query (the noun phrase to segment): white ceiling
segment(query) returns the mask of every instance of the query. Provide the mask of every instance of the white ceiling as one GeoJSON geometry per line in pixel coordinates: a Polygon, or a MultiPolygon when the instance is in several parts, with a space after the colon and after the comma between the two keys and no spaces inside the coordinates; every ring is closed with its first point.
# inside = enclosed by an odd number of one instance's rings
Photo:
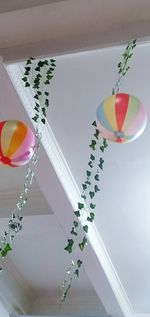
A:
{"type": "MultiPolygon", "coordinates": [[[[54,79],[51,86],[52,104],[48,114],[48,126],[44,129],[45,136],[38,166],[36,170],[36,181],[33,187],[31,200],[25,212],[23,233],[14,244],[14,250],[10,256],[10,264],[5,266],[12,278],[10,288],[8,278],[3,277],[0,294],[8,303],[9,299],[17,313],[49,314],[60,315],[76,314],[103,315],[121,316],[132,317],[150,315],[150,286],[149,269],[150,259],[149,244],[150,240],[149,225],[150,221],[149,212],[150,207],[149,190],[150,177],[149,168],[150,158],[149,137],[150,99],[149,94],[150,70],[150,44],[141,42],[149,40],[150,14],[150,0],[105,1],[101,0],[66,0],[41,6],[29,8],[36,3],[31,2],[27,9],[21,9],[22,3],[12,2],[14,12],[0,13],[0,53],[6,62],[24,58],[31,55],[56,55],[57,65],[54,79]],[[74,283],[71,296],[73,305],[69,302],[68,307],[58,310],[58,286],[69,260],[63,249],[71,225],[73,208],[76,205],[81,184],[84,179],[89,155],[88,146],[92,131],[90,124],[94,119],[97,107],[103,98],[110,94],[116,79],[116,69],[123,47],[111,47],[112,44],[125,41],[132,37],[138,37],[141,43],[135,51],[130,70],[122,86],[122,91],[134,94],[142,100],[148,115],[148,122],[146,130],[138,140],[127,145],[110,144],[105,156],[105,168],[101,178],[101,191],[97,199],[97,207],[96,227],[90,227],[89,244],[83,256],[84,266],[80,280],[74,283]],[[77,294],[81,296],[82,310],[78,298],[77,294]],[[101,50],[96,48],[110,46],[101,50]]],[[[8,118],[16,118],[24,120],[30,125],[30,121],[22,106],[24,106],[29,116],[33,101],[31,95],[22,88],[20,64],[10,65],[9,72],[20,98],[17,95],[1,62],[0,67],[0,112],[1,120],[8,118]]],[[[1,202],[0,213],[1,217],[0,228],[6,223],[10,207],[15,201],[15,197],[23,178],[24,170],[18,174],[14,171],[0,169],[0,196],[1,202]]],[[[11,11],[12,7],[5,1],[7,8],[0,6],[0,11],[11,11]]]]}

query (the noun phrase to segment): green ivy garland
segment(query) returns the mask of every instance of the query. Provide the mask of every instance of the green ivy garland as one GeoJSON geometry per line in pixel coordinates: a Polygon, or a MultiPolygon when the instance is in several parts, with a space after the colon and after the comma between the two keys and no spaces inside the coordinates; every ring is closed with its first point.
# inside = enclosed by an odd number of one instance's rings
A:
{"type": "MultiPolygon", "coordinates": [[[[83,252],[88,242],[87,236],[90,223],[94,222],[96,206],[94,199],[96,195],[100,190],[99,184],[100,178],[100,174],[103,170],[104,161],[103,154],[108,146],[106,139],[101,139],[99,129],[98,131],[96,120],[92,124],[94,132],[89,146],[91,150],[87,171],[86,169],[86,177],[82,185],[82,190],[81,199],[77,204],[77,208],[74,212],[75,218],[72,224],[70,232],[71,236],[67,241],[65,249],[69,254],[73,253],[77,246],[81,252],[83,252]],[[78,240],[78,235],[80,227],[82,227],[83,236],[80,242],[78,240]]],[[[46,60],[41,60],[37,62],[31,57],[26,61],[24,76],[22,79],[25,83],[25,87],[32,87],[35,92],[34,99],[35,99],[34,116],[31,118],[39,125],[41,121],[44,125],[46,122],[46,112],[49,105],[49,93],[46,88],[46,85],[49,85],[53,75],[56,65],[54,59],[46,60]]],[[[128,64],[133,54],[133,50],[136,46],[136,40],[134,39],[128,43],[122,55],[122,59],[118,64],[118,77],[115,85],[112,90],[112,94],[118,93],[123,78],[131,67],[128,64]]],[[[72,283],[72,281],[75,276],[79,277],[79,274],[82,263],[81,259],[77,259],[76,261],[72,260],[70,266],[67,271],[62,285],[61,296],[61,302],[64,302],[67,296],[72,283]]]]}
{"type": "MultiPolygon", "coordinates": [[[[88,163],[88,168],[86,171],[86,178],[82,185],[83,190],[81,196],[81,201],[78,202],[78,208],[74,212],[74,213],[78,220],[74,220],[72,226],[70,234],[75,237],[67,240],[67,245],[64,249],[70,254],[72,253],[77,245],[82,253],[88,241],[87,237],[88,229],[89,229],[88,222],[93,222],[95,217],[95,213],[96,205],[93,201],[96,195],[100,190],[99,185],[100,173],[103,169],[104,160],[101,155],[104,152],[108,145],[105,139],[100,140],[100,133],[97,127],[96,120],[91,124],[95,128],[93,136],[89,146],[91,149],[90,159],[88,163]],[[82,227],[84,234],[82,241],[77,242],[77,238],[80,226],[82,227]],[[99,150],[101,154],[99,154],[99,150]]],[[[122,60],[117,64],[118,72],[118,77],[115,85],[112,90],[112,94],[118,93],[123,78],[131,67],[128,64],[133,54],[133,50],[136,46],[136,40],[134,39],[128,43],[122,55],[122,60]]],[[[72,260],[70,268],[67,270],[65,278],[62,284],[62,288],[61,301],[64,302],[67,296],[73,280],[74,276],[79,277],[79,271],[82,265],[82,262],[79,258],[76,262],[72,260]]]]}

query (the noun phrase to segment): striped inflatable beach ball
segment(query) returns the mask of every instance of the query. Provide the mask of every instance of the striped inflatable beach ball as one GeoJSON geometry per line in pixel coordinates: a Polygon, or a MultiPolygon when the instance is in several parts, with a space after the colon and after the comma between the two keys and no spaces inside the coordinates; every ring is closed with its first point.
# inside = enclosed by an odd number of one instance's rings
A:
{"type": "Polygon", "coordinates": [[[98,108],[97,111],[98,128],[101,133],[102,137],[115,142],[122,143],[126,143],[130,142],[134,140],[141,135],[144,130],[146,126],[147,119],[145,110],[139,99],[135,96],[124,93],[117,93],[119,94],[112,95],[104,99],[98,108]]]}
{"type": "Polygon", "coordinates": [[[12,167],[17,167],[22,166],[28,163],[30,160],[34,152],[35,141],[35,137],[31,129],[24,124],[23,122],[12,120],[8,120],[6,121],[0,122],[0,164],[8,165],[12,167]]]}

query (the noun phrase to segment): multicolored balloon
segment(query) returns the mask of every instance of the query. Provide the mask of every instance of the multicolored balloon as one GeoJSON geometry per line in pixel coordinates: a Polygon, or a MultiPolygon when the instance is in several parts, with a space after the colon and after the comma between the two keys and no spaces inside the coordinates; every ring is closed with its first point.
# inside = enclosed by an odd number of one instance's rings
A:
{"type": "Polygon", "coordinates": [[[35,137],[31,129],[24,124],[23,122],[19,121],[12,120],[8,120],[6,121],[0,122],[0,164],[8,165],[12,167],[17,167],[22,166],[28,163],[32,157],[34,152],[35,141],[35,137]]]}
{"type": "Polygon", "coordinates": [[[102,137],[115,142],[122,143],[126,143],[130,142],[134,140],[141,135],[145,128],[147,122],[147,118],[145,110],[139,99],[135,96],[124,93],[117,93],[119,94],[112,95],[104,99],[98,108],[97,111],[98,128],[101,133],[102,137]]]}

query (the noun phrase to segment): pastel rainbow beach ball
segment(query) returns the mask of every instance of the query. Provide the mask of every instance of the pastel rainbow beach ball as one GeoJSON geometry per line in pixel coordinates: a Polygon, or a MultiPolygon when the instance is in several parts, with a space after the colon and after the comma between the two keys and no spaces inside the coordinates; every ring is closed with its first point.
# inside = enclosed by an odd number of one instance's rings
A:
{"type": "Polygon", "coordinates": [[[138,98],[132,95],[124,93],[117,93],[119,94],[112,95],[104,99],[97,109],[96,113],[98,122],[97,125],[98,128],[101,133],[102,137],[114,142],[123,143],[127,143],[132,141],[139,137],[143,132],[146,126],[147,118],[145,110],[142,104],[138,98]]]}
{"type": "Polygon", "coordinates": [[[35,141],[35,137],[34,134],[30,128],[24,123],[20,121],[12,120],[6,120],[8,121],[4,121],[0,122],[0,164],[12,166],[10,167],[17,167],[22,166],[28,163],[32,157],[34,152],[35,141]]]}

